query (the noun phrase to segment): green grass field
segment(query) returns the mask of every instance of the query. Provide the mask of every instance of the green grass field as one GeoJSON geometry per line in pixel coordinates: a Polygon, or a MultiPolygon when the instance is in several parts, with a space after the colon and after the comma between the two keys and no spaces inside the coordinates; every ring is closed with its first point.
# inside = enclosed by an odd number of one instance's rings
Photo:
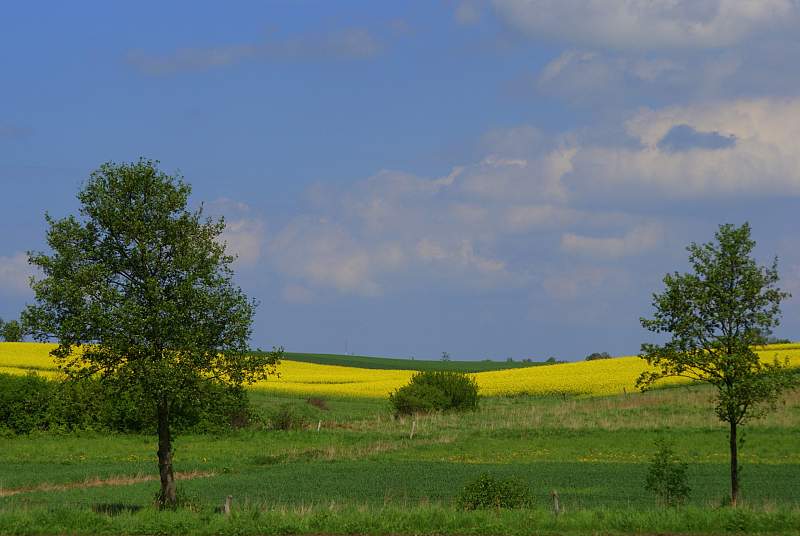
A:
{"type": "Polygon", "coordinates": [[[315,408],[303,398],[254,391],[253,403],[264,415],[288,404],[305,417],[308,426],[293,430],[246,430],[218,436],[179,436],[175,444],[176,470],[195,476],[179,483],[187,508],[175,514],[154,514],[151,506],[158,482],[138,479],[156,475],[155,437],[80,433],[63,435],[45,434],[4,438],[0,457],[0,533],[152,533],[170,518],[169,532],[276,532],[279,525],[289,532],[432,534],[437,532],[493,534],[481,515],[456,512],[453,502],[463,485],[483,472],[522,478],[533,488],[538,506],[527,513],[502,513],[502,533],[530,533],[532,517],[544,533],[586,532],[589,526],[612,532],[660,531],[733,532],[750,523],[766,532],[785,533],[800,526],[800,449],[800,392],[791,392],[773,414],[746,426],[742,457],[743,511],[733,514],[720,507],[728,490],[726,429],[715,419],[708,400],[712,391],[699,387],[681,387],[623,396],[598,398],[522,397],[484,399],[477,413],[419,417],[414,438],[410,439],[411,420],[391,418],[385,400],[326,399],[327,409],[315,408]],[[672,437],[677,452],[689,463],[690,506],[674,513],[657,507],[642,485],[656,437],[672,437]],[[92,512],[93,504],[122,503],[144,508],[141,512],[113,517],[92,512]],[[213,509],[230,493],[241,513],[226,521],[214,518],[213,509]],[[555,522],[548,511],[550,490],[557,489],[566,513],[555,522]],[[365,519],[379,512],[390,516],[378,525],[365,519]],[[726,526],[714,528],[714,519],[726,526]],[[70,515],[55,515],[64,508],[70,515]]]}
{"type": "Polygon", "coordinates": [[[408,370],[426,371],[431,370],[444,370],[464,372],[482,372],[544,365],[544,362],[526,361],[494,361],[490,360],[476,361],[456,361],[428,360],[347,355],[335,354],[317,354],[290,352],[286,352],[286,359],[310,363],[355,367],[371,369],[408,370]]]}

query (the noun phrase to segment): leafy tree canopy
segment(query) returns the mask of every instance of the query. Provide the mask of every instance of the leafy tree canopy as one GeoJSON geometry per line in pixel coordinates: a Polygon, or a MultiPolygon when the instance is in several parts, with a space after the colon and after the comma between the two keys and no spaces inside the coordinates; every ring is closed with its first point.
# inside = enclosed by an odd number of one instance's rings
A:
{"type": "Polygon", "coordinates": [[[750,226],[746,223],[739,227],[729,224],[719,226],[714,242],[699,245],[693,242],[687,249],[692,272],[683,274],[675,272],[664,277],[665,291],[653,295],[654,315],[652,319],[641,318],[642,326],[653,332],[669,334],[670,338],[663,344],[646,343],[642,345],[640,356],[657,370],[641,373],[636,383],[643,390],[662,377],[679,376],[711,384],[716,388],[715,409],[719,419],[730,424],[732,497],[734,504],[738,491],[738,470],[736,444],[737,426],[769,409],[783,390],[793,383],[793,377],[787,374],[786,363],[766,362],[758,356],[752,346],[764,343],[764,336],[780,323],[780,302],[790,295],[778,288],[777,258],[767,267],[759,266],[751,255],[755,244],[750,235],[750,226]]]}
{"type": "Polygon", "coordinates": [[[200,384],[207,380],[234,387],[268,377],[281,353],[247,353],[255,304],[232,282],[231,256],[227,255],[221,238],[225,221],[202,217],[202,209],[188,210],[188,199],[192,188],[179,176],[171,176],[159,170],[156,162],[144,159],[131,163],[106,163],[92,174],[79,193],[80,215],[56,219],[47,214],[47,241],[53,253],[29,253],[29,261],[40,268],[44,276],[31,284],[37,301],[24,312],[24,320],[38,340],[57,340],[58,344],[53,353],[64,372],[74,377],[97,374],[114,379],[116,383],[136,385],[158,417],[160,467],[162,475],[162,502],[169,504],[176,500],[172,475],[170,426],[173,408],[201,393],[200,384]]]}

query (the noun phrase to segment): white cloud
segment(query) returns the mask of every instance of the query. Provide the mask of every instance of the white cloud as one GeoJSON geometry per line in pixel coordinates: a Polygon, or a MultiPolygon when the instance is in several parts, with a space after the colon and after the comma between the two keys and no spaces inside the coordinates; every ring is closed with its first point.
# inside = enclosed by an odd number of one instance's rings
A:
{"type": "Polygon", "coordinates": [[[33,271],[27,261],[27,255],[22,252],[18,252],[10,256],[0,256],[0,291],[3,291],[14,294],[24,294],[30,291],[29,282],[30,275],[33,275],[33,271]]]}
{"type": "Polygon", "coordinates": [[[343,292],[368,296],[380,294],[382,288],[372,279],[372,272],[375,268],[376,260],[370,257],[370,253],[353,238],[344,227],[336,223],[308,218],[298,218],[279,232],[270,243],[271,259],[282,273],[296,278],[300,277],[317,286],[331,287],[343,292]]]}
{"type": "Polygon", "coordinates": [[[250,206],[245,203],[226,198],[220,198],[208,204],[209,213],[218,216],[225,216],[225,228],[220,238],[221,242],[225,243],[227,253],[236,257],[236,263],[241,266],[255,266],[262,256],[262,250],[266,237],[266,225],[262,218],[253,214],[250,206]]]}
{"type": "Polygon", "coordinates": [[[800,98],[794,99],[759,99],[641,111],[626,123],[627,133],[638,142],[639,147],[582,147],[574,159],[575,171],[570,186],[587,191],[633,186],[639,192],[648,191],[654,194],[677,198],[729,195],[768,195],[800,193],[800,98]],[[690,150],[672,151],[658,144],[674,127],[687,127],[699,133],[708,133],[735,140],[731,145],[720,149],[700,147],[690,150]]]}
{"type": "Polygon", "coordinates": [[[646,224],[634,228],[623,236],[617,237],[593,237],[570,233],[563,234],[561,238],[561,249],[565,252],[603,258],[616,258],[643,253],[656,247],[661,241],[664,233],[662,227],[657,224],[646,224]]]}
{"type": "Polygon", "coordinates": [[[478,254],[471,240],[465,239],[448,247],[443,246],[428,238],[424,238],[417,243],[416,252],[420,260],[427,262],[442,262],[458,269],[465,269],[481,275],[496,276],[505,276],[506,265],[503,261],[478,254]]]}
{"type": "Polygon", "coordinates": [[[257,218],[242,218],[236,219],[226,220],[226,228],[221,238],[226,244],[226,248],[228,252],[235,255],[239,264],[246,266],[251,266],[257,264],[262,254],[262,247],[265,237],[265,226],[263,221],[257,218]]]}
{"type": "MultiPolygon", "coordinates": [[[[549,293],[567,295],[573,292],[558,269],[567,254],[573,271],[599,259],[607,263],[655,250],[666,238],[665,228],[677,225],[652,212],[637,214],[630,210],[632,200],[645,199],[652,203],[737,196],[800,195],[800,99],[735,100],[702,105],[639,110],[620,126],[624,135],[601,137],[584,130],[552,137],[525,125],[489,132],[482,141],[487,157],[454,168],[449,173],[429,178],[386,169],[338,193],[329,190],[307,215],[293,219],[270,240],[270,257],[272,264],[291,280],[309,289],[332,288],[344,293],[372,296],[420,284],[450,285],[460,288],[518,288],[544,281],[549,293]]],[[[578,288],[590,288],[594,278],[585,274],[578,288]]]]}
{"type": "Polygon", "coordinates": [[[496,129],[483,136],[482,144],[490,154],[474,163],[457,166],[442,176],[428,178],[385,169],[339,193],[315,188],[310,214],[293,219],[270,240],[270,260],[279,272],[309,288],[331,288],[344,293],[373,296],[420,281],[462,288],[516,288],[525,283],[544,261],[539,247],[558,248],[560,233],[572,229],[626,229],[642,220],[611,211],[581,209],[570,206],[570,195],[562,180],[572,172],[572,161],[580,151],[569,136],[548,140],[542,132],[525,124],[504,130],[496,129]],[[538,257],[531,259],[528,251],[536,251],[538,257]],[[528,239],[532,233],[537,237],[531,243],[528,239]]]}
{"type": "Polygon", "coordinates": [[[491,155],[479,163],[462,170],[459,186],[463,191],[477,198],[488,200],[513,200],[564,201],[568,194],[562,182],[563,176],[572,170],[572,159],[575,154],[575,147],[564,146],[529,158],[507,158],[495,155],[491,155]]]}
{"type": "Polygon", "coordinates": [[[539,91],[578,103],[601,101],[606,106],[615,101],[628,102],[639,92],[650,95],[667,91],[688,91],[690,86],[695,92],[699,81],[711,78],[709,66],[704,64],[701,69],[697,64],[678,58],[643,56],[630,56],[592,51],[570,49],[563,52],[544,67],[537,78],[536,87],[539,91]]]}
{"type": "Polygon", "coordinates": [[[531,36],[592,46],[626,49],[703,48],[728,46],[741,41],[758,32],[774,30],[797,18],[797,3],[791,0],[507,0],[493,0],[495,9],[508,24],[531,36]]]}

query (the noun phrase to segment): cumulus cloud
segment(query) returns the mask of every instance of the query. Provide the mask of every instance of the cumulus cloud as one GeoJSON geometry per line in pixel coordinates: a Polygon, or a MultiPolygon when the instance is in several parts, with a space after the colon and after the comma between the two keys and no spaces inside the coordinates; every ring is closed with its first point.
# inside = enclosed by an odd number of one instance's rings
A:
{"type": "Polygon", "coordinates": [[[500,200],[521,199],[549,201],[562,201],[566,199],[567,193],[562,182],[563,176],[572,170],[572,159],[575,154],[575,148],[567,146],[538,155],[531,159],[521,158],[507,158],[495,155],[491,155],[477,164],[463,170],[460,174],[460,188],[465,192],[478,198],[500,200]]]}
{"type": "Polygon", "coordinates": [[[536,281],[552,294],[567,296],[582,289],[591,290],[597,278],[583,271],[580,285],[563,281],[563,261],[568,258],[572,272],[599,261],[609,264],[655,250],[667,240],[665,228],[676,229],[681,222],[669,221],[669,203],[737,196],[800,195],[800,99],[742,99],[702,105],[639,110],[620,126],[622,137],[588,135],[589,129],[549,136],[532,126],[524,125],[490,131],[480,140],[485,156],[457,166],[440,176],[429,177],[385,169],[340,191],[317,195],[307,214],[293,219],[270,238],[270,257],[277,270],[298,284],[315,292],[324,288],[365,296],[376,296],[408,284],[434,284],[471,288],[530,288],[536,281]],[[656,200],[665,208],[638,214],[631,210],[631,200],[656,200]]]}
{"type": "Polygon", "coordinates": [[[0,291],[4,291],[12,294],[24,294],[30,290],[29,281],[30,276],[33,275],[33,271],[27,261],[27,255],[22,252],[18,252],[10,256],[0,256],[0,291]]]}
{"type": "Polygon", "coordinates": [[[778,39],[779,46],[770,40],[729,48],[704,51],[617,51],[577,49],[571,48],[563,51],[530,77],[523,77],[518,83],[524,93],[546,95],[592,111],[612,109],[625,112],[641,106],[665,106],[695,102],[705,102],[764,97],[791,96],[791,91],[800,81],[800,72],[794,68],[793,58],[800,49],[800,40],[778,39]]]}
{"type": "Polygon", "coordinates": [[[236,263],[241,266],[255,266],[262,256],[262,249],[266,239],[266,225],[261,217],[253,214],[251,208],[248,204],[225,198],[220,198],[208,204],[208,209],[211,214],[225,217],[225,228],[220,239],[226,246],[226,253],[236,256],[236,263]]]}
{"type": "Polygon", "coordinates": [[[129,52],[127,62],[146,75],[166,75],[189,71],[203,71],[250,61],[294,61],[317,60],[360,60],[373,58],[382,52],[383,44],[365,28],[350,28],[341,31],[320,35],[309,35],[283,38],[271,37],[261,42],[244,43],[207,48],[184,48],[165,55],[151,55],[139,50],[129,52]]]}
{"type": "MultiPolygon", "coordinates": [[[[472,288],[515,288],[526,285],[546,261],[541,253],[559,254],[559,234],[568,231],[630,229],[642,222],[642,218],[615,211],[580,208],[571,205],[571,195],[563,180],[573,172],[572,161],[580,149],[569,136],[550,138],[531,126],[524,125],[487,132],[481,144],[488,156],[459,166],[436,178],[385,169],[339,192],[315,189],[309,213],[295,218],[270,238],[269,257],[278,271],[309,289],[328,289],[365,296],[378,296],[391,289],[424,281],[430,284],[472,288]]],[[[622,254],[629,254],[643,231],[635,231],[632,237],[625,237],[622,254]]]]}
{"type": "Polygon", "coordinates": [[[729,46],[760,32],[773,30],[798,16],[797,3],[792,0],[767,0],[753,1],[731,0],[494,0],[493,5],[501,17],[511,26],[530,36],[598,47],[624,49],[707,48],[729,46]]]}
{"type": "Polygon", "coordinates": [[[672,107],[659,110],[643,110],[632,117],[626,124],[627,133],[638,143],[637,147],[582,147],[573,160],[575,172],[572,177],[572,186],[590,191],[600,188],[631,186],[638,190],[678,198],[726,195],[767,195],[800,193],[800,99],[755,99],[719,103],[712,105],[672,107]],[[679,146],[676,141],[676,129],[685,136],[679,146]]]}
{"type": "Polygon", "coordinates": [[[322,219],[298,218],[283,229],[275,236],[270,245],[271,258],[281,272],[288,275],[301,278],[317,286],[334,288],[342,292],[370,296],[380,294],[380,286],[371,277],[376,261],[367,249],[356,241],[342,225],[322,219]]]}
{"type": "Polygon", "coordinates": [[[247,266],[251,266],[257,263],[261,256],[262,252],[262,246],[265,236],[265,226],[263,221],[257,218],[241,218],[239,219],[233,219],[226,222],[226,228],[221,238],[226,244],[228,251],[236,256],[238,263],[247,266]]]}
{"type": "Polygon", "coordinates": [[[568,49],[545,65],[537,77],[534,89],[539,92],[567,100],[573,103],[582,104],[624,102],[628,104],[641,96],[652,98],[668,93],[673,94],[699,91],[698,86],[705,87],[704,78],[711,78],[713,71],[707,64],[696,57],[690,60],[680,57],[665,57],[661,56],[612,54],[590,50],[568,49]]]}

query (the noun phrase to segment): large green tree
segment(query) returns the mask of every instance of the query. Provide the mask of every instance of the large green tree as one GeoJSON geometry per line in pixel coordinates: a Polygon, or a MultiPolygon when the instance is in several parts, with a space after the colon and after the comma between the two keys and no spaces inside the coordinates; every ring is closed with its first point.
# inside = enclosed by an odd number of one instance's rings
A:
{"type": "Polygon", "coordinates": [[[642,374],[636,383],[644,390],[662,377],[677,376],[711,384],[716,388],[715,409],[717,416],[729,426],[731,504],[736,505],[739,495],[738,427],[772,407],[782,391],[793,383],[793,377],[788,374],[785,363],[764,362],[752,348],[764,342],[764,335],[780,323],[780,302],[790,295],[778,288],[777,258],[769,267],[759,266],[751,255],[756,242],[751,239],[749,224],[738,227],[730,224],[721,225],[715,235],[715,241],[700,245],[693,243],[687,247],[692,272],[667,274],[663,279],[665,291],[653,295],[654,318],[641,320],[642,326],[653,332],[671,335],[665,344],[643,343],[640,356],[656,369],[642,374]]]}
{"type": "Polygon", "coordinates": [[[282,350],[264,354],[247,352],[255,304],[232,282],[231,264],[234,258],[226,254],[221,237],[225,221],[202,217],[202,208],[192,211],[187,206],[191,188],[180,176],[171,176],[159,170],[157,162],[141,159],[137,162],[120,164],[106,163],[93,172],[77,196],[80,203],[79,215],[56,220],[47,214],[49,253],[29,253],[29,262],[40,268],[44,276],[32,282],[36,303],[26,309],[23,320],[38,340],[55,340],[59,344],[52,352],[63,371],[72,377],[96,375],[114,380],[115,385],[129,385],[144,394],[143,407],[154,415],[158,436],[158,460],[161,483],[160,502],[163,507],[176,504],[176,485],[173,472],[171,423],[177,409],[201,394],[200,384],[209,381],[235,387],[264,378],[273,371],[282,350]]]}

